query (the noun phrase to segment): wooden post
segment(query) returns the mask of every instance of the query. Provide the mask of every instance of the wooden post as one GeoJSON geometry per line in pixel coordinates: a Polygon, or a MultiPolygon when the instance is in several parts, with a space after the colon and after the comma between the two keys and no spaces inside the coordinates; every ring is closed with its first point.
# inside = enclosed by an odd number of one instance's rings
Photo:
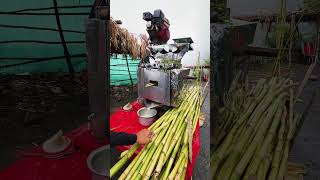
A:
{"type": "Polygon", "coordinates": [[[128,58],[127,60],[127,55],[125,55],[126,62],[129,75],[131,83],[132,88],[133,87],[133,83],[130,70],[129,67],[128,58]]]}

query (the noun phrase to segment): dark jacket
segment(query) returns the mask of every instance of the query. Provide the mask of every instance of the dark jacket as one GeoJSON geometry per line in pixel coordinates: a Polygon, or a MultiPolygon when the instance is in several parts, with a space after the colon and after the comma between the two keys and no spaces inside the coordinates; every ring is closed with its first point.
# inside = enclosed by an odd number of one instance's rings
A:
{"type": "Polygon", "coordinates": [[[135,143],[137,139],[137,136],[135,134],[131,134],[123,132],[115,132],[111,131],[110,134],[110,144],[111,146],[126,145],[131,145],[135,143]]]}

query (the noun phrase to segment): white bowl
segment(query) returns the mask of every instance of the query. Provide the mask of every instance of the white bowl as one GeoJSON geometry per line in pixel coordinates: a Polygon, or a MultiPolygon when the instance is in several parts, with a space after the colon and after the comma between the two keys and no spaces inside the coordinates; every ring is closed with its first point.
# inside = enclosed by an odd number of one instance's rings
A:
{"type": "Polygon", "coordinates": [[[144,108],[139,109],[137,112],[138,118],[139,116],[139,123],[144,126],[148,126],[152,124],[154,122],[156,114],[157,114],[157,111],[155,109],[151,109],[143,107],[144,108]]]}

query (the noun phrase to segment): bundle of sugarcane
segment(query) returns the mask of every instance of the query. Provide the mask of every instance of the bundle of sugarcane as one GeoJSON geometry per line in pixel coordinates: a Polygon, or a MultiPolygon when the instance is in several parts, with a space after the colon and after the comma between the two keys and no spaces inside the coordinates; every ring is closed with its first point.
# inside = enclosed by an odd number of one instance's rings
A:
{"type": "Polygon", "coordinates": [[[239,86],[239,82],[241,74],[241,72],[239,72],[235,77],[235,78],[231,84],[229,91],[224,96],[223,101],[224,107],[220,108],[216,115],[217,115],[218,119],[217,126],[214,132],[213,140],[214,144],[215,145],[219,144],[230,130],[235,121],[237,116],[238,116],[238,112],[242,112],[244,108],[243,103],[247,100],[248,96],[250,93],[247,92],[248,87],[246,86],[239,86]]]}
{"type": "MultiPolygon", "coordinates": [[[[180,97],[182,99],[180,106],[169,110],[153,124],[148,128],[155,133],[152,141],[148,144],[144,146],[142,150],[138,154],[124,171],[119,178],[120,180],[127,179],[184,179],[188,162],[192,160],[192,142],[193,134],[197,125],[200,112],[201,100],[202,102],[201,87],[198,85],[194,85],[182,91],[182,95],[180,97]]],[[[110,169],[110,176],[113,177],[133,155],[140,145],[136,144],[128,150],[122,153],[120,157],[121,159],[110,169]]]]}
{"type": "Polygon", "coordinates": [[[307,11],[309,13],[319,14],[320,12],[320,1],[318,0],[304,0],[304,7],[305,11],[307,11]]]}
{"type": "Polygon", "coordinates": [[[211,179],[225,180],[232,179],[248,179],[253,177],[259,180],[266,180],[264,179],[277,180],[282,179],[286,175],[289,149],[294,134],[297,126],[297,119],[293,114],[293,83],[290,79],[271,78],[270,80],[260,79],[256,86],[251,89],[245,88],[238,90],[234,89],[230,99],[235,101],[228,101],[221,113],[225,116],[221,117],[225,123],[220,124],[216,130],[219,142],[217,144],[211,156],[211,179]],[[228,114],[227,112],[228,106],[231,107],[228,114]],[[243,89],[248,91],[242,93],[243,89]]]}

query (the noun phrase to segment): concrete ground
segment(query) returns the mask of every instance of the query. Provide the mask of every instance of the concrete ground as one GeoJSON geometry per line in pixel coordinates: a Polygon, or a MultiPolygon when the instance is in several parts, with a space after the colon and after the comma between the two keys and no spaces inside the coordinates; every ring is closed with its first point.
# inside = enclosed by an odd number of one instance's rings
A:
{"type": "MultiPolygon", "coordinates": [[[[300,130],[298,133],[291,150],[289,160],[293,162],[304,164],[308,170],[304,177],[305,180],[320,180],[320,117],[320,90],[320,79],[315,81],[308,81],[308,82],[300,98],[304,101],[301,103],[297,104],[295,108],[298,113],[302,113],[307,107],[307,103],[313,98],[313,103],[309,108],[308,113],[300,130]],[[319,92],[313,97],[312,96],[314,91],[319,92]]],[[[297,74],[296,78],[301,81],[306,71],[307,67],[302,67],[302,69],[297,71],[296,70],[297,74]]],[[[320,77],[320,70],[318,65],[313,74],[320,77]]]]}
{"type": "Polygon", "coordinates": [[[198,180],[207,180],[209,176],[210,158],[210,94],[209,87],[210,89],[210,85],[209,83],[207,89],[206,87],[206,92],[208,92],[208,93],[202,107],[202,111],[205,115],[205,121],[203,125],[200,129],[201,145],[198,157],[197,158],[195,167],[193,173],[193,179],[198,180]]]}

